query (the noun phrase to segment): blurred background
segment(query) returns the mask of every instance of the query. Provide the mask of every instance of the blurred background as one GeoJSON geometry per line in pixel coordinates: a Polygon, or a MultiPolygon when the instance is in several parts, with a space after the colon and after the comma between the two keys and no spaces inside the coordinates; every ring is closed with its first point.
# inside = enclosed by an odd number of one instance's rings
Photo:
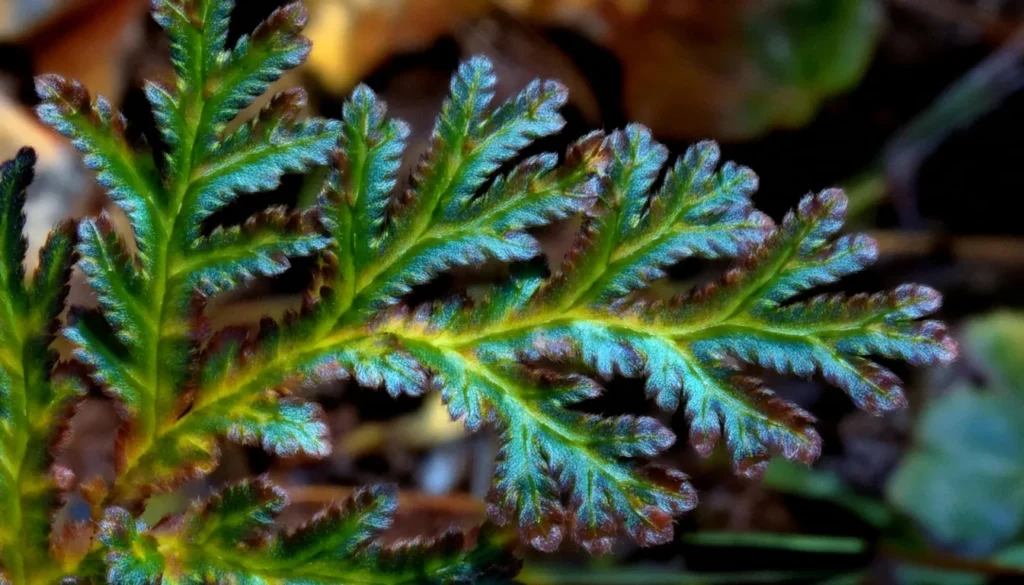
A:
{"type": "MultiPolygon", "coordinates": [[[[624,543],[608,558],[589,559],[568,547],[556,556],[528,559],[521,581],[528,584],[881,583],[972,585],[1024,582],[1024,314],[1024,225],[1017,201],[1024,193],[1024,0],[307,0],[314,49],[307,64],[280,81],[280,88],[303,84],[310,92],[310,113],[338,118],[346,96],[357,83],[368,83],[413,130],[407,166],[421,153],[457,62],[472,54],[486,54],[496,63],[503,98],[537,77],[560,78],[571,90],[566,131],[541,145],[556,152],[585,131],[642,122],[677,153],[699,138],[718,139],[726,157],[753,168],[762,178],[756,204],[777,219],[806,192],[842,185],[851,197],[850,227],[870,232],[880,240],[881,260],[873,269],[845,282],[846,291],[873,291],[911,280],[935,286],[947,295],[942,313],[964,345],[964,358],[950,368],[920,372],[901,368],[912,408],[880,418],[856,411],[843,394],[813,381],[775,380],[774,387],[818,416],[826,450],[812,469],[775,462],[762,483],[733,477],[723,457],[700,458],[683,443],[666,455],[694,478],[702,503],[681,520],[673,543],[641,551],[624,543]]],[[[33,247],[57,219],[94,213],[109,203],[68,143],[33,119],[33,76],[47,71],[75,77],[125,110],[133,142],[157,139],[141,80],[170,78],[165,41],[142,0],[0,0],[0,159],[28,143],[40,153],[39,177],[30,195],[28,226],[33,247]]],[[[212,477],[155,501],[146,513],[154,519],[227,480],[264,472],[291,488],[298,516],[364,482],[395,481],[404,489],[395,536],[411,536],[481,522],[496,451],[492,435],[468,436],[449,420],[438,396],[398,399],[348,384],[313,391],[329,413],[336,448],[328,461],[278,460],[256,450],[227,445],[223,465],[212,477]]],[[[112,407],[97,395],[75,416],[73,444],[61,461],[83,478],[110,476],[112,407]]],[[[222,325],[293,307],[308,270],[300,261],[291,272],[217,304],[212,315],[222,325]]],[[[648,411],[637,383],[616,379],[593,408],[609,414],[648,411]]],[[[315,195],[316,181],[291,178],[278,191],[252,197],[254,207],[276,202],[304,205],[315,195]]],[[[248,32],[281,2],[238,0],[231,36],[248,32]]],[[[460,278],[455,274],[421,293],[440,295],[460,278]]],[[[89,291],[76,283],[72,301],[89,305],[89,291]]],[[[683,416],[667,417],[680,436],[686,436],[683,416]]],[[[554,254],[567,233],[545,235],[554,254]]],[[[692,278],[696,268],[682,265],[674,278],[692,278]]],[[[242,220],[247,210],[223,216],[225,224],[242,220]]]]}

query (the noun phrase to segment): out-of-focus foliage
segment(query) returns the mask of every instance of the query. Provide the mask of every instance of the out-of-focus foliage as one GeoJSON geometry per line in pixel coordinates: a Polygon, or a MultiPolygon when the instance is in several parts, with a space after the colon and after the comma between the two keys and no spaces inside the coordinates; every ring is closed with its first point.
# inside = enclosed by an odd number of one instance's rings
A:
{"type": "Polygon", "coordinates": [[[882,23],[880,3],[874,0],[784,0],[777,2],[733,2],[707,3],[696,10],[678,12],[660,4],[637,19],[625,20],[613,33],[611,44],[624,62],[624,100],[628,116],[657,129],[660,134],[682,138],[709,134],[733,140],[748,139],[776,127],[795,128],[807,123],[818,111],[825,100],[854,86],[866,70],[878,41],[882,23]]]}
{"type": "Polygon", "coordinates": [[[423,46],[498,7],[537,23],[576,26],[598,43],[610,47],[624,64],[623,95],[627,116],[656,129],[659,135],[688,139],[709,135],[731,140],[748,138],[777,127],[798,127],[810,121],[825,100],[851,88],[860,79],[873,54],[882,27],[880,0],[786,0],[762,2],[686,0],[682,2],[577,0],[572,2],[545,2],[506,0],[351,2],[340,0],[319,0],[313,4],[311,35],[316,44],[309,64],[328,88],[343,92],[390,54],[423,46]]]}
{"type": "Polygon", "coordinates": [[[880,36],[882,20],[881,3],[875,0],[791,0],[776,3],[764,3],[764,7],[745,16],[746,53],[753,59],[761,82],[752,90],[741,109],[749,118],[739,120],[747,125],[747,136],[776,126],[790,128],[802,126],[816,114],[824,101],[855,86],[866,70],[880,36]]]}
{"type": "Polygon", "coordinates": [[[959,544],[977,551],[989,551],[1019,535],[1024,524],[1024,404],[1024,314],[1005,312],[977,319],[968,326],[963,337],[966,353],[982,372],[984,385],[980,387],[965,381],[926,406],[916,430],[913,449],[896,472],[889,487],[889,496],[896,506],[910,515],[936,537],[946,542],[959,544]]]}
{"type": "Polygon", "coordinates": [[[84,0],[0,0],[0,40],[8,40],[22,34],[28,29],[40,24],[60,9],[65,8],[69,5],[82,4],[84,0]]]}
{"type": "Polygon", "coordinates": [[[455,31],[469,21],[496,9],[504,10],[518,17],[540,22],[553,22],[568,24],[600,16],[604,9],[612,8],[626,15],[637,15],[648,7],[650,0],[560,0],[556,2],[545,0],[309,0],[311,23],[308,34],[315,44],[308,64],[326,87],[336,92],[346,92],[370,71],[390,55],[425,47],[441,36],[455,31]]]}
{"type": "Polygon", "coordinates": [[[851,512],[877,531],[884,550],[889,551],[896,581],[902,585],[980,585],[989,581],[986,575],[1006,573],[1018,577],[1024,570],[1022,495],[1020,487],[1024,481],[1024,408],[1024,314],[1004,310],[969,321],[961,337],[972,374],[957,378],[951,388],[928,402],[917,421],[912,446],[890,478],[885,502],[857,492],[834,473],[821,469],[808,469],[777,460],[769,468],[764,481],[774,489],[808,499],[826,501],[851,512]]]}

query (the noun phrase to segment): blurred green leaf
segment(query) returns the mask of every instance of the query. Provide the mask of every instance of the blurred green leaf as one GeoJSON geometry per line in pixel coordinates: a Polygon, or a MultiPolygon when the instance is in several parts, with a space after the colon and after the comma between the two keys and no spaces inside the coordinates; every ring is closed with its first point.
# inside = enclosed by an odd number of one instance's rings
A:
{"type": "Polygon", "coordinates": [[[623,64],[623,103],[628,116],[652,127],[660,136],[686,140],[709,134],[731,142],[749,140],[777,128],[800,128],[815,118],[826,101],[857,86],[871,63],[883,27],[882,0],[774,0],[770,2],[692,2],[699,10],[672,10],[670,2],[654,3],[642,17],[613,25],[612,48],[623,64]]]}
{"type": "Polygon", "coordinates": [[[1024,315],[1000,313],[974,321],[967,327],[964,339],[967,353],[984,373],[988,385],[985,389],[962,385],[928,405],[919,420],[912,449],[896,471],[887,489],[890,500],[941,541],[958,544],[975,553],[990,552],[1019,534],[1024,522],[1024,366],[1024,315]]]}
{"type": "Polygon", "coordinates": [[[860,585],[866,582],[866,575],[860,572],[853,573],[848,573],[829,578],[822,581],[819,581],[817,585],[860,585]]]}
{"type": "Polygon", "coordinates": [[[882,13],[880,5],[876,0],[786,0],[778,3],[762,3],[763,8],[752,12],[746,22],[747,44],[761,78],[761,87],[747,98],[748,123],[752,125],[799,127],[810,121],[826,99],[841,93],[857,84],[869,65],[881,33],[882,13]]]}
{"type": "MultiPolygon", "coordinates": [[[[897,580],[900,585],[982,585],[987,582],[988,576],[980,573],[954,570],[947,568],[929,567],[906,564],[898,567],[896,571],[897,580]]],[[[990,559],[994,567],[1011,568],[1017,569],[1024,568],[1024,544],[1015,544],[995,555],[990,559]]]]}
{"type": "Polygon", "coordinates": [[[1024,397],[1024,314],[1011,312],[997,312],[985,318],[976,320],[967,327],[963,336],[964,347],[969,358],[985,375],[990,387],[1007,392],[1018,398],[1024,397]]]}
{"type": "Polygon", "coordinates": [[[955,571],[945,568],[927,567],[907,564],[897,567],[895,571],[896,582],[902,585],[982,585],[987,578],[983,575],[966,572],[955,571]]]}

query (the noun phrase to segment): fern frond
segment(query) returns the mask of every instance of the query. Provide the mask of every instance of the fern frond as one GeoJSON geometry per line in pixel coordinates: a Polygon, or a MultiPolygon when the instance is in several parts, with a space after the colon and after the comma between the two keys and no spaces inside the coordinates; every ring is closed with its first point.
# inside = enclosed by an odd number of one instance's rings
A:
{"type": "MultiPolygon", "coordinates": [[[[150,83],[146,90],[168,149],[163,165],[127,147],[123,118],[100,98],[94,103],[81,86],[52,76],[40,79],[41,117],[75,142],[130,221],[136,246],[123,242],[105,217],[81,223],[81,266],[99,299],[106,323],[76,311],[65,333],[94,379],[122,403],[126,421],[119,443],[117,477],[109,499],[128,504],[214,468],[222,436],[278,454],[326,455],[329,445],[320,407],[291,396],[301,385],[348,377],[394,395],[439,390],[453,416],[472,428],[493,426],[501,438],[500,459],[490,499],[492,519],[515,524],[527,543],[553,551],[567,536],[592,552],[605,552],[622,532],[644,545],[669,541],[675,518],[696,503],[686,475],[656,461],[676,439],[655,417],[584,415],[576,405],[602,392],[597,380],[619,375],[644,379],[648,396],[664,410],[685,409],[692,444],[705,455],[723,442],[739,473],[757,475],[772,455],[810,462],[821,449],[811,415],[774,394],[747,366],[824,379],[846,391],[859,407],[882,411],[904,402],[898,380],[871,355],[927,364],[950,361],[957,349],[939,322],[917,320],[938,309],[939,295],[926,287],[907,286],[879,295],[795,297],[865,267],[876,257],[874,243],[864,236],[839,236],[846,198],[835,190],[808,197],[777,227],[751,205],[757,179],[749,169],[720,161],[716,144],[694,145],[661,176],[669,155],[642,126],[586,135],[560,156],[544,153],[517,161],[534,140],[560,131],[566,90],[557,82],[539,81],[493,108],[495,77],[489,61],[474,57],[460,66],[409,189],[393,193],[408,127],[386,117],[386,106],[366,87],[357,88],[339,123],[302,119],[303,93],[280,93],[253,120],[228,135],[224,128],[283,72],[303,60],[309,45],[298,33],[306,17],[298,3],[280,9],[231,51],[226,42],[231,2],[223,0],[154,0],[155,18],[168,32],[177,80],[172,88],[150,83]],[[302,309],[279,323],[266,319],[256,331],[229,329],[208,337],[201,310],[205,299],[259,277],[281,274],[293,257],[317,255],[315,286],[305,294],[302,309]],[[334,167],[314,210],[295,213],[272,208],[233,228],[205,225],[241,196],[277,187],[283,175],[330,163],[334,167]],[[414,308],[402,304],[407,292],[449,270],[491,262],[513,263],[508,281],[476,294],[414,308]],[[686,258],[734,259],[734,265],[719,282],[668,300],[657,300],[651,285],[686,258]],[[533,230],[572,216],[583,220],[572,251],[551,276],[521,264],[541,254],[533,230]]],[[[110,581],[136,583],[220,581],[253,583],[466,582],[495,565],[495,547],[386,548],[375,539],[390,517],[395,498],[378,490],[367,491],[291,535],[267,536],[268,525],[284,505],[279,492],[259,482],[238,485],[175,521],[149,529],[120,507],[109,511],[102,530],[110,581]]],[[[4,225],[6,254],[20,245],[4,225]]]]}
{"type": "Polygon", "coordinates": [[[82,391],[75,378],[66,375],[57,368],[57,354],[51,348],[58,326],[58,315],[63,311],[71,266],[74,262],[75,230],[72,222],[62,223],[52,232],[41,250],[38,269],[26,280],[24,265],[27,245],[23,232],[25,191],[32,180],[36,157],[31,149],[23,149],[11,160],[0,165],[0,573],[15,583],[42,583],[57,577],[49,560],[49,533],[61,472],[51,470],[52,449],[61,436],[68,420],[70,408],[82,391]]]}
{"type": "Polygon", "coordinates": [[[289,257],[308,256],[326,248],[331,242],[327,237],[318,235],[318,218],[312,213],[291,213],[283,207],[273,207],[251,217],[242,225],[229,228],[219,227],[207,236],[201,237],[192,245],[191,258],[183,263],[184,269],[170,279],[169,288],[180,289],[183,294],[195,290],[210,296],[261,276],[275,276],[290,268],[289,257]]]}
{"type": "MultiPolygon", "coordinates": [[[[372,253],[383,260],[365,268],[350,285],[360,290],[353,300],[352,318],[367,320],[377,311],[393,304],[415,284],[420,284],[453,267],[480,263],[486,259],[505,261],[527,260],[540,252],[535,241],[524,230],[583,209],[592,193],[587,184],[601,161],[582,157],[576,166],[555,173],[549,158],[533,166],[532,181],[517,181],[518,196],[536,203],[533,213],[522,213],[516,222],[512,214],[503,214],[495,197],[487,197],[471,211],[472,196],[497,169],[536,138],[556,133],[564,123],[557,110],[566,100],[566,88],[555,82],[537,82],[492,112],[487,109],[493,97],[495,78],[490,62],[477,57],[461,65],[451,84],[452,95],[445,103],[431,138],[431,146],[413,177],[414,187],[391,204],[390,221],[381,234],[354,225],[352,241],[372,241],[372,253]],[[471,221],[464,220],[466,213],[474,217],[471,221]]],[[[352,167],[347,162],[360,156],[358,149],[344,157],[343,171],[352,167]]],[[[381,152],[374,157],[384,166],[389,154],[381,152]]]]}
{"type": "Polygon", "coordinates": [[[523,537],[538,549],[553,550],[567,536],[594,553],[608,550],[621,530],[643,545],[669,540],[674,517],[695,505],[695,495],[684,474],[649,462],[674,443],[674,435],[653,417],[608,418],[577,413],[572,406],[601,392],[593,380],[618,374],[644,379],[648,395],[665,411],[685,408],[691,443],[705,455],[723,441],[739,473],[757,475],[772,455],[811,462],[821,450],[811,415],[771,392],[744,364],[805,376],[817,375],[846,391],[860,407],[881,411],[899,406],[904,400],[896,377],[869,358],[873,354],[921,365],[951,361],[957,349],[940,323],[916,320],[938,309],[939,295],[926,287],[906,286],[881,295],[830,296],[794,302],[794,296],[859,270],[875,259],[875,245],[864,236],[839,236],[846,200],[837,190],[806,197],[778,228],[750,204],[758,180],[749,169],[720,161],[717,145],[700,142],[674,163],[657,186],[668,152],[638,125],[605,137],[591,134],[574,144],[560,164],[554,154],[531,157],[500,177],[493,175],[534,137],[557,130],[554,108],[565,100],[560,87],[539,82],[494,111],[487,110],[494,78],[486,61],[474,59],[461,66],[411,190],[382,204],[392,185],[405,125],[385,120],[385,107],[365,88],[358,89],[345,110],[345,136],[336,155],[337,170],[321,200],[326,225],[337,244],[325,255],[318,293],[309,296],[305,311],[287,322],[271,348],[257,354],[239,350],[211,393],[227,401],[245,401],[271,388],[285,391],[306,382],[353,376],[365,385],[385,387],[392,394],[420,391],[426,385],[441,391],[451,413],[472,428],[493,424],[501,432],[501,458],[490,500],[493,519],[518,523],[523,537]],[[539,252],[527,229],[578,213],[585,218],[572,251],[553,276],[515,267],[509,281],[472,300],[458,299],[412,309],[401,307],[401,298],[411,287],[455,266],[528,259],[539,252]],[[692,257],[736,260],[721,281],[670,300],[652,300],[651,285],[673,263],[692,257]],[[561,363],[592,377],[544,369],[561,363]]]}
{"type": "Polygon", "coordinates": [[[316,412],[298,409],[272,395],[211,415],[210,420],[189,419],[196,434],[167,464],[139,470],[152,446],[205,389],[192,382],[192,358],[199,350],[195,295],[211,295],[236,288],[256,277],[278,275],[288,267],[290,258],[318,253],[330,244],[314,214],[270,209],[235,227],[219,227],[208,234],[205,220],[241,195],[274,188],[284,173],[302,172],[327,163],[341,133],[338,122],[299,118],[305,95],[295,90],[277,96],[254,120],[229,136],[225,126],[285,71],[299,64],[308,52],[308,42],[299,35],[306,13],[299,3],[280,8],[250,36],[242,37],[232,51],[225,45],[232,2],[220,0],[154,0],[154,17],[168,31],[177,79],[174,89],[149,83],[147,92],[168,148],[167,164],[158,166],[149,152],[132,152],[124,138],[125,121],[102,97],[93,102],[81,85],[51,75],[39,79],[40,117],[74,142],[130,222],[136,246],[125,245],[105,217],[84,222],[79,231],[82,269],[97,295],[114,337],[92,319],[75,318],[66,331],[78,359],[92,368],[92,377],[123,403],[127,420],[119,444],[119,469],[124,479],[115,486],[114,497],[130,499],[157,486],[171,485],[189,474],[170,463],[209,468],[216,436],[226,434],[250,441],[254,428],[265,424],[281,433],[277,440],[262,442],[267,448],[292,452],[296,443],[309,453],[320,454],[325,447],[311,439],[297,443],[300,425],[308,425],[306,436],[316,435],[316,412]]]}
{"type": "Polygon", "coordinates": [[[308,523],[290,532],[274,532],[273,523],[287,502],[284,492],[259,479],[232,485],[208,501],[192,506],[182,517],[165,522],[151,530],[120,509],[112,509],[104,520],[100,536],[107,548],[108,581],[112,583],[162,584],[171,585],[204,581],[256,584],[341,584],[354,582],[385,585],[411,583],[433,584],[476,583],[482,579],[505,576],[517,567],[491,534],[481,534],[467,544],[460,533],[452,533],[437,541],[420,540],[386,545],[379,541],[380,534],[391,524],[398,497],[391,488],[378,487],[357,491],[351,498],[318,514],[308,523]]]}
{"type": "MultiPolygon", "coordinates": [[[[162,431],[144,458],[158,460],[170,453],[194,452],[196,472],[208,469],[214,453],[211,435],[207,435],[210,448],[185,449],[195,443],[193,419],[219,419],[221,405],[255,404],[269,393],[288,393],[298,382],[353,376],[361,385],[384,386],[391,394],[422,392],[429,381],[427,368],[392,339],[358,334],[296,366],[291,357],[330,332],[337,320],[351,320],[361,329],[379,308],[393,304],[413,283],[424,282],[448,267],[481,262],[484,258],[527,259],[540,252],[528,230],[583,209],[595,198],[598,188],[597,170],[607,165],[599,135],[589,136],[575,145],[560,168],[555,157],[547,154],[524,162],[479,198],[464,197],[461,208],[450,202],[447,215],[441,212],[447,193],[431,183],[446,173],[473,174],[477,186],[533,137],[558,130],[562,121],[551,108],[564,100],[564,89],[554,84],[537,84],[492,113],[484,109],[493,80],[488,62],[477,61],[465,67],[452,86],[478,104],[470,108],[453,98],[435,132],[435,143],[446,163],[429,160],[419,169],[420,182],[406,201],[389,214],[387,203],[406,127],[384,119],[384,107],[366,87],[357,90],[353,102],[346,106],[342,148],[337,154],[338,166],[321,198],[322,223],[337,244],[325,253],[320,295],[312,313],[293,320],[282,329],[268,322],[259,337],[244,343],[231,343],[206,355],[202,387],[185,415],[162,431]],[[474,145],[463,145],[469,154],[458,157],[445,152],[464,139],[452,128],[456,121],[465,126],[480,126],[474,145]],[[249,377],[250,364],[268,365],[256,377],[249,377]],[[415,214],[424,199],[432,199],[434,207],[415,214]],[[420,235],[396,227],[404,221],[420,235]],[[437,168],[438,163],[452,166],[446,172],[437,168]]],[[[240,435],[262,444],[259,428],[240,435]]]]}

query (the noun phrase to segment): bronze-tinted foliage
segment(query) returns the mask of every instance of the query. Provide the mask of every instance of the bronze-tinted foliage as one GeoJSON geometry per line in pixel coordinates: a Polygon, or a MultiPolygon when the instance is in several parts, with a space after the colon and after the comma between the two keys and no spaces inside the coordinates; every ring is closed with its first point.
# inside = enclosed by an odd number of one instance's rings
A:
{"type": "Polygon", "coordinates": [[[256,32],[227,47],[229,0],[154,0],[154,16],[169,34],[175,86],[145,86],[167,148],[163,164],[127,145],[124,118],[100,97],[94,103],[79,84],[48,75],[39,80],[41,119],[72,140],[128,219],[131,234],[119,234],[106,214],[57,230],[44,249],[40,271],[25,283],[21,211],[32,158],[26,152],[3,168],[0,217],[0,449],[4,528],[0,530],[0,567],[15,585],[70,578],[117,583],[473,583],[514,573],[508,550],[514,533],[532,547],[551,552],[568,539],[592,553],[606,553],[624,534],[642,546],[669,542],[676,518],[697,503],[687,476],[662,459],[676,436],[653,416],[592,416],[573,407],[603,392],[601,381],[619,375],[643,380],[647,395],[665,412],[684,408],[691,443],[705,456],[722,444],[740,474],[756,477],[774,455],[809,463],[822,449],[811,415],[773,393],[747,366],[826,379],[863,408],[882,412],[905,403],[898,381],[872,355],[926,365],[952,360],[957,349],[939,322],[918,320],[939,308],[939,295],[927,287],[905,286],[877,296],[797,298],[871,264],[877,249],[866,236],[840,235],[847,199],[835,189],[808,196],[777,226],[751,204],[758,178],[747,168],[721,161],[717,144],[700,142],[674,161],[642,125],[581,137],[564,154],[521,155],[538,139],[561,131],[566,89],[556,81],[538,81],[494,107],[495,75],[487,59],[469,58],[455,73],[427,150],[408,187],[398,186],[398,168],[408,130],[367,87],[357,87],[338,121],[302,117],[303,93],[280,93],[249,124],[227,125],[310,51],[299,33],[306,14],[299,3],[280,8],[256,32]],[[331,444],[321,408],[293,393],[303,385],[347,378],[394,395],[440,391],[452,417],[474,430],[487,425],[499,433],[500,453],[489,501],[491,519],[517,528],[394,545],[385,538],[397,502],[392,488],[366,489],[290,534],[273,525],[286,502],[282,491],[261,480],[242,482],[151,528],[137,518],[148,498],[212,471],[219,461],[219,441],[227,439],[281,455],[326,456],[331,444]],[[61,526],[52,556],[46,539],[58,486],[48,473],[48,445],[80,387],[46,358],[73,256],[101,305],[98,313],[73,309],[62,331],[80,368],[117,403],[122,419],[112,485],[80,485],[95,524],[61,526]],[[296,257],[314,257],[317,272],[300,310],[252,329],[214,331],[203,310],[209,300],[260,278],[282,275],[296,257]],[[303,173],[332,166],[315,207],[298,210],[268,208],[237,226],[206,227],[219,211],[248,194],[275,189],[285,173],[303,173]],[[408,292],[454,268],[509,264],[508,279],[440,302],[410,307],[408,292]],[[671,265],[688,258],[733,260],[733,266],[714,284],[665,300],[652,291],[671,265]],[[539,268],[536,229],[569,218],[583,220],[572,250],[551,275],[539,268]],[[100,525],[88,549],[67,542],[100,525]]]}

